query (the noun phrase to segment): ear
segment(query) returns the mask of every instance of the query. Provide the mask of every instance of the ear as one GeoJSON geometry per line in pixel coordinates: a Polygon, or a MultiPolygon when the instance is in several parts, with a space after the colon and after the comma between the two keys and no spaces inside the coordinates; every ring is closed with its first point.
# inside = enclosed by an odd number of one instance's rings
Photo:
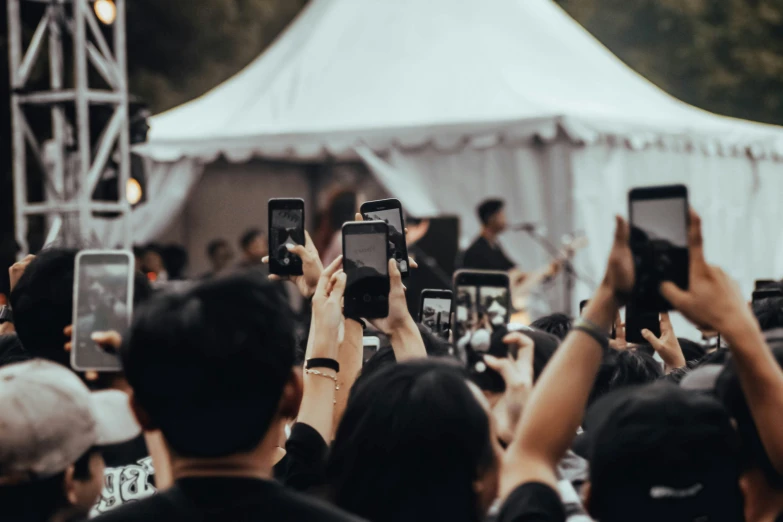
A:
{"type": "Polygon", "coordinates": [[[130,390],[129,396],[130,406],[137,421],[143,430],[148,432],[159,430],[158,426],[154,423],[149,415],[136,399],[135,394],[130,390]]]}
{"type": "Polygon", "coordinates": [[[289,378],[284,387],[280,402],[278,408],[278,414],[285,418],[297,418],[303,394],[302,368],[298,367],[293,367],[289,378]]]}
{"type": "Polygon", "coordinates": [[[65,471],[64,477],[63,486],[65,497],[70,505],[72,506],[77,504],[79,500],[78,494],[77,494],[74,476],[74,465],[70,465],[65,471]]]}

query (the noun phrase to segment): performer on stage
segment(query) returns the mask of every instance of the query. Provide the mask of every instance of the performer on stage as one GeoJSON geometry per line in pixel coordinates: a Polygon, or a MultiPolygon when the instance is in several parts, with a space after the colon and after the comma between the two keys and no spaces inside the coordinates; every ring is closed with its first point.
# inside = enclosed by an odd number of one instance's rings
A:
{"type": "Polygon", "coordinates": [[[478,216],[482,224],[481,234],[465,252],[462,265],[467,269],[475,269],[509,271],[517,265],[508,258],[498,242],[498,236],[507,229],[507,220],[504,208],[504,202],[499,199],[487,199],[480,204],[477,209],[478,216]]]}

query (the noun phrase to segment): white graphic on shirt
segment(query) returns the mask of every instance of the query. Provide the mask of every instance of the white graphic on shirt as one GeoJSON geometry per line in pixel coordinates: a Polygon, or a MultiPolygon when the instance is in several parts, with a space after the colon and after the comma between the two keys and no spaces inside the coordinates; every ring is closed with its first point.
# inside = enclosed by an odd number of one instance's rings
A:
{"type": "Polygon", "coordinates": [[[152,458],[148,456],[137,461],[137,463],[124,466],[111,468],[107,467],[104,474],[104,486],[100,498],[89,514],[91,518],[111,510],[125,503],[146,498],[156,493],[156,489],[150,482],[150,477],[155,474],[152,464],[152,458]]]}

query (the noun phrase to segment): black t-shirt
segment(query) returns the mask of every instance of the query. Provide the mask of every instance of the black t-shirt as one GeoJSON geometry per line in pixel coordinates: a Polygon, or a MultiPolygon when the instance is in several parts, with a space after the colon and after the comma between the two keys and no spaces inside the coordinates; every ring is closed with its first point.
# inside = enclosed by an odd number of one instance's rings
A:
{"type": "Polygon", "coordinates": [[[497,522],[566,522],[566,513],[558,492],[543,483],[525,483],[516,488],[508,497],[504,503],[497,518],[497,522]]]}
{"type": "Polygon", "coordinates": [[[139,436],[128,442],[101,448],[101,452],[105,461],[104,481],[101,495],[89,514],[94,517],[109,511],[127,503],[144,499],[156,493],[153,465],[143,435],[139,436]]]}
{"type": "Polygon", "coordinates": [[[493,270],[508,271],[516,266],[506,255],[499,245],[491,245],[483,236],[479,236],[467,250],[464,255],[463,260],[463,268],[470,269],[493,270]]]}
{"type": "Polygon", "coordinates": [[[327,444],[317,430],[304,423],[296,423],[292,426],[290,435],[285,444],[286,454],[274,467],[273,472],[275,479],[288,487],[297,491],[310,491],[323,485],[325,481],[325,472],[326,456],[328,449],[327,444]]]}
{"type": "Polygon", "coordinates": [[[303,522],[307,521],[348,522],[362,520],[315,499],[290,490],[275,481],[249,478],[223,477],[208,478],[192,478],[180,479],[169,489],[145,500],[128,504],[95,519],[96,522],[237,522],[303,522]]]}

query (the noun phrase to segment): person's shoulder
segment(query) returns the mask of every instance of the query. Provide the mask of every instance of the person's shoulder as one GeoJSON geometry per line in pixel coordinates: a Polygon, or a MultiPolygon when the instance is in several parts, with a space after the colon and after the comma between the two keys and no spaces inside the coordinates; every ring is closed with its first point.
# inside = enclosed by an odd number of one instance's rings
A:
{"type": "Polygon", "coordinates": [[[557,491],[548,485],[542,483],[530,482],[521,485],[511,492],[503,503],[497,518],[497,522],[566,522],[566,513],[563,504],[557,491]]]}
{"type": "Polygon", "coordinates": [[[285,488],[285,507],[287,512],[296,520],[316,520],[330,522],[362,522],[364,519],[351,514],[329,504],[324,501],[308,495],[291,490],[285,488]]]}

